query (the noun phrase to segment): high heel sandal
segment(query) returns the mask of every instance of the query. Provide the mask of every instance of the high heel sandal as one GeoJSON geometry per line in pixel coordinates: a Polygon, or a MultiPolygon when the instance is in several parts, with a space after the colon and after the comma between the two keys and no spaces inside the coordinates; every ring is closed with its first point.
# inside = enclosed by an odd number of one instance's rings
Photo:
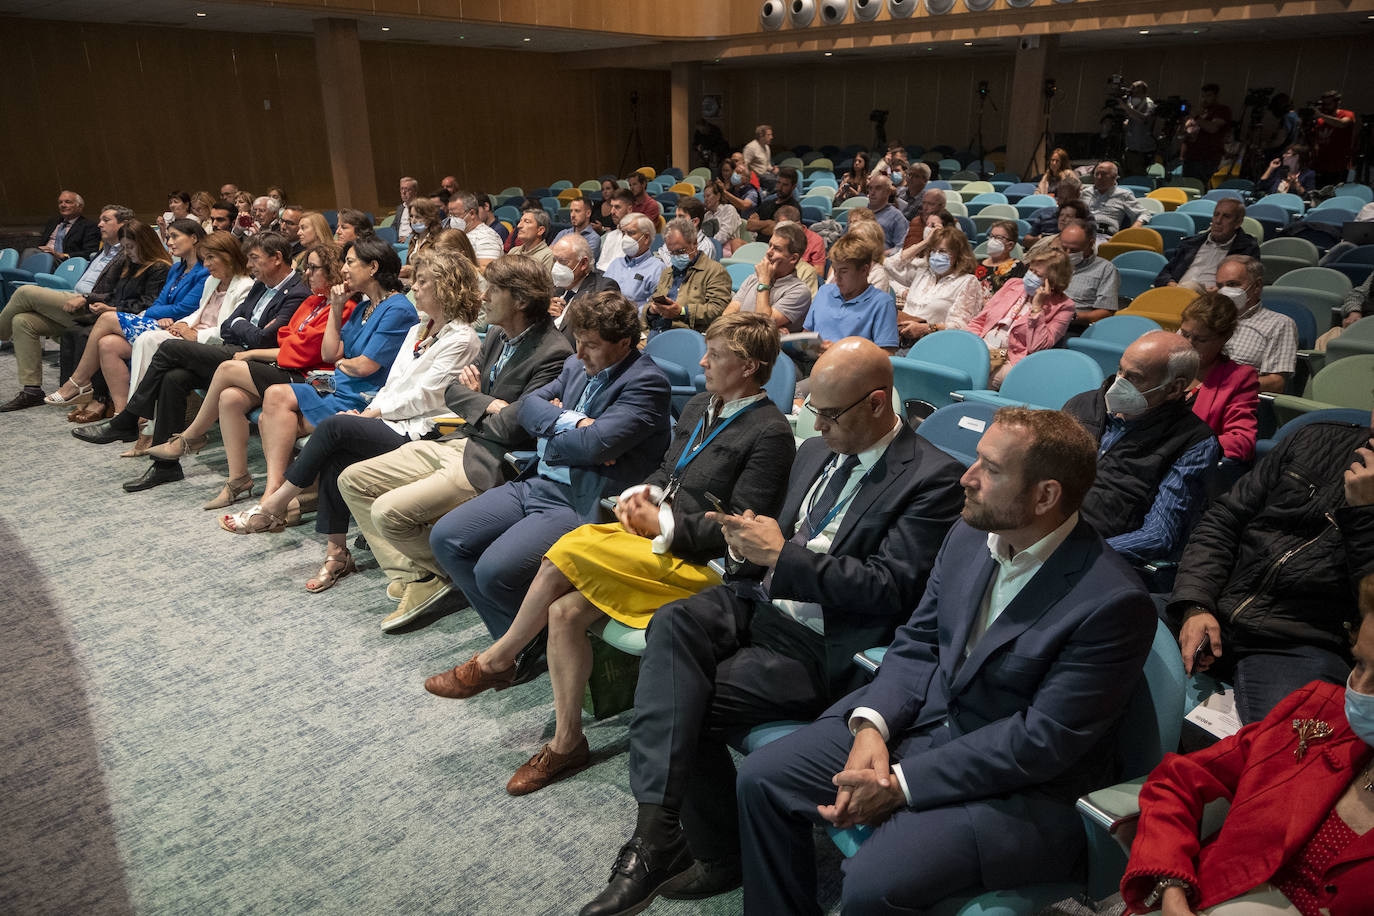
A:
{"type": "Polygon", "coordinates": [[[356,571],[356,567],[352,554],[345,550],[343,554],[339,556],[327,557],[313,578],[307,581],[305,588],[312,593],[319,593],[332,587],[340,579],[356,571]],[[339,568],[331,568],[340,564],[339,568]]]}
{"type": "Polygon", "coordinates": [[[176,461],[184,457],[196,454],[203,450],[208,442],[208,436],[188,437],[180,433],[172,435],[165,443],[146,449],[148,456],[161,460],[176,461]]]}
{"type": "Polygon", "coordinates": [[[83,398],[87,400],[93,395],[93,384],[75,386],[79,389],[76,394],[70,397],[65,397],[60,394],[61,388],[44,398],[44,404],[56,406],[67,406],[75,404],[83,398]]]}
{"type": "Polygon", "coordinates": [[[251,497],[254,484],[253,478],[247,474],[242,477],[231,479],[224,484],[216,497],[202,506],[203,510],[211,510],[224,508],[237,502],[242,498],[251,497]]]}
{"type": "Polygon", "coordinates": [[[98,399],[93,399],[87,404],[73,408],[68,414],[66,418],[69,422],[80,424],[94,423],[113,416],[112,407],[105,401],[98,399]]]}
{"type": "Polygon", "coordinates": [[[152,439],[151,435],[140,434],[138,438],[130,449],[120,454],[120,458],[135,458],[145,456],[152,446],[152,439]]]}
{"type": "Polygon", "coordinates": [[[258,504],[247,510],[233,514],[221,516],[218,523],[222,529],[236,534],[277,533],[285,531],[286,523],[284,519],[267,512],[258,504]],[[267,524],[260,524],[254,520],[264,520],[267,524]]]}
{"type": "Polygon", "coordinates": [[[285,527],[295,527],[301,525],[302,508],[298,499],[294,497],[288,503],[284,521],[285,527]]]}

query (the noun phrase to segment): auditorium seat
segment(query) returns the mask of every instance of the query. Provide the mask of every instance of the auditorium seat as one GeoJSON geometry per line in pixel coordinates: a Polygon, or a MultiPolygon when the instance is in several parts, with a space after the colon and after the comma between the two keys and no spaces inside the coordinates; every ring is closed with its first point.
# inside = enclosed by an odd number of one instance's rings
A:
{"type": "Polygon", "coordinates": [[[907,415],[906,402],[910,400],[920,401],[937,408],[953,403],[951,392],[958,390],[980,390],[986,388],[990,369],[990,354],[986,343],[976,335],[962,329],[945,329],[922,337],[903,357],[892,357],[896,395],[903,415],[907,415]]]}
{"type": "Polygon", "coordinates": [[[1048,349],[1029,354],[1010,368],[999,390],[956,390],[953,394],[957,399],[987,403],[996,406],[1027,406],[1037,409],[1061,409],[1068,400],[1079,393],[1099,387],[1105,376],[1097,362],[1083,353],[1065,349],[1048,349]]]}
{"type": "Polygon", "coordinates": [[[1157,323],[1165,330],[1177,331],[1181,322],[1181,314],[1184,308],[1197,297],[1197,293],[1182,287],[1169,287],[1165,286],[1148,290],[1133,300],[1128,307],[1119,311],[1117,315],[1135,315],[1151,319],[1157,323]]]}

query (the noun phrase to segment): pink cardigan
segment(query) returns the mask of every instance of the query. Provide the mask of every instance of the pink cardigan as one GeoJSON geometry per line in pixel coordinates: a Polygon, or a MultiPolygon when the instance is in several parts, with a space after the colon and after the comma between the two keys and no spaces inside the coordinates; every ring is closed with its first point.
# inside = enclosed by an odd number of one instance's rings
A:
{"type": "MultiPolygon", "coordinates": [[[[1039,316],[1031,317],[1025,311],[1012,322],[1007,343],[1007,363],[1008,367],[1031,353],[1053,347],[1064,335],[1075,311],[1074,301],[1063,293],[1049,295],[1045,308],[1039,316]]],[[[1014,278],[1007,281],[970,322],[965,329],[981,337],[998,323],[1024,297],[1024,287],[1021,278],[1014,278]]]]}
{"type": "Polygon", "coordinates": [[[1253,460],[1257,435],[1258,377],[1256,369],[1221,356],[1195,391],[1192,406],[1193,412],[1216,432],[1224,457],[1241,461],[1253,460]]]}

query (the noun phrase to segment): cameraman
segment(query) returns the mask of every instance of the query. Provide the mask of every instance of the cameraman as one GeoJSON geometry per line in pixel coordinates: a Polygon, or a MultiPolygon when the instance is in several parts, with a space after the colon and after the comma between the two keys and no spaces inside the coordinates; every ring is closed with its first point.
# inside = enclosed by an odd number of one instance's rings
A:
{"type": "Polygon", "coordinates": [[[1143,81],[1136,81],[1131,84],[1123,109],[1126,116],[1124,124],[1124,148],[1123,167],[1128,175],[1144,175],[1149,165],[1153,163],[1156,146],[1154,131],[1155,102],[1148,97],[1148,85],[1143,81]]]}
{"type": "Polygon", "coordinates": [[[1317,186],[1342,183],[1346,180],[1355,131],[1355,116],[1353,111],[1340,108],[1341,93],[1333,89],[1322,94],[1318,101],[1318,110],[1313,137],[1314,152],[1312,165],[1316,172],[1317,186]]]}
{"type": "Polygon", "coordinates": [[[1182,155],[1182,175],[1200,180],[1206,188],[1210,188],[1212,178],[1219,166],[1225,152],[1225,146],[1232,121],[1232,114],[1229,107],[1218,102],[1219,86],[1213,82],[1200,87],[1201,101],[1196,113],[1185,123],[1185,139],[1182,155]]]}

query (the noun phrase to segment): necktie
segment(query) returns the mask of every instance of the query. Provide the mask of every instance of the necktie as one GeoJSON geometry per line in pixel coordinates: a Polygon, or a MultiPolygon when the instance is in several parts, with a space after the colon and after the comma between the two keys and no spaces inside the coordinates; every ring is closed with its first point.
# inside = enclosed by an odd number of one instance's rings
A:
{"type": "Polygon", "coordinates": [[[58,227],[55,234],[54,243],[54,250],[58,253],[64,253],[64,240],[69,228],[70,223],[63,221],[58,227]]]}
{"type": "Polygon", "coordinates": [[[838,454],[829,465],[829,478],[815,503],[805,511],[796,532],[791,540],[796,543],[805,545],[816,532],[812,525],[822,525],[826,517],[835,506],[854,469],[860,463],[857,455],[845,456],[843,461],[839,461],[838,454]]]}

